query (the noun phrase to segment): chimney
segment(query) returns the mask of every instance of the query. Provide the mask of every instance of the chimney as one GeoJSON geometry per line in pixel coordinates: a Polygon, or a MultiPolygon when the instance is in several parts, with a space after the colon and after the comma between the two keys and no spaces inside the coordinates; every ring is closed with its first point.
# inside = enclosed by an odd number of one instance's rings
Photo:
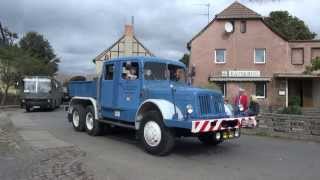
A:
{"type": "Polygon", "coordinates": [[[124,32],[126,36],[133,36],[134,34],[134,32],[133,25],[125,25],[125,32],[124,32]]]}

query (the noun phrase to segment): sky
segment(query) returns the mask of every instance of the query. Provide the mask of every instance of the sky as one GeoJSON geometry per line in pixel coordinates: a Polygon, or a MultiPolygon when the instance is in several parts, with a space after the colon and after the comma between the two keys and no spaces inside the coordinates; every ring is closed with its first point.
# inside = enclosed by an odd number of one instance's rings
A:
{"type": "MultiPolygon", "coordinates": [[[[207,8],[205,4],[210,3],[210,19],[213,19],[215,14],[220,12],[235,0],[132,0],[0,0],[0,21],[12,31],[17,33],[21,38],[26,32],[33,31],[39,32],[50,42],[61,62],[59,66],[59,73],[76,75],[77,74],[95,74],[95,67],[92,61],[97,55],[110,46],[123,35],[124,25],[131,23],[131,16],[134,16],[134,21],[135,35],[151,52],[157,56],[169,59],[177,60],[181,58],[184,53],[189,52],[186,48],[187,42],[207,24],[207,16],[203,15],[207,13],[207,8]]],[[[312,31],[320,35],[320,12],[319,10],[320,4],[319,0],[297,0],[258,0],[253,2],[249,0],[240,0],[239,2],[252,9],[263,16],[267,16],[270,11],[279,10],[286,10],[293,15],[305,21],[312,31]]]]}

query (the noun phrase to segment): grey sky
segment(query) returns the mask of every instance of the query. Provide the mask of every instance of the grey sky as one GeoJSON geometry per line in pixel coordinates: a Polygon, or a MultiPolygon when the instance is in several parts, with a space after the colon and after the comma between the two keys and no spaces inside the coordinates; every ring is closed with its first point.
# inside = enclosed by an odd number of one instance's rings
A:
{"type": "MultiPolygon", "coordinates": [[[[56,0],[49,1],[43,0],[1,0],[0,5],[0,20],[4,25],[9,27],[13,31],[19,33],[20,37],[26,32],[31,31],[36,31],[44,35],[50,42],[55,50],[57,55],[62,59],[60,66],[60,70],[65,73],[81,74],[94,74],[94,69],[93,58],[102,51],[107,48],[122,35],[124,24],[130,22],[131,16],[135,16],[135,34],[144,45],[156,55],[161,57],[173,59],[178,59],[187,51],[186,44],[196,33],[205,26],[207,22],[207,18],[198,14],[206,13],[206,6],[199,5],[210,2],[211,6],[210,13],[211,18],[232,3],[234,0],[162,0],[158,1],[142,0],[56,0]]],[[[320,25],[319,20],[320,14],[318,0],[305,0],[302,4],[300,0],[282,0],[266,1],[258,3],[247,0],[239,1],[262,15],[266,15],[273,10],[287,10],[292,14],[304,20],[315,33],[320,34],[320,25]]]]}

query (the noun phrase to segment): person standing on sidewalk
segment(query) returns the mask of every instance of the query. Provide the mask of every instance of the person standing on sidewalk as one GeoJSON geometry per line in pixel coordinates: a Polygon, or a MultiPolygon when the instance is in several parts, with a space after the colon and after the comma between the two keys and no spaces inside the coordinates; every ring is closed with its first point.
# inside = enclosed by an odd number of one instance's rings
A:
{"type": "Polygon", "coordinates": [[[235,113],[236,115],[240,115],[246,112],[248,108],[248,98],[246,94],[245,95],[245,90],[241,88],[240,87],[238,95],[236,97],[234,102],[235,108],[235,113]]]}

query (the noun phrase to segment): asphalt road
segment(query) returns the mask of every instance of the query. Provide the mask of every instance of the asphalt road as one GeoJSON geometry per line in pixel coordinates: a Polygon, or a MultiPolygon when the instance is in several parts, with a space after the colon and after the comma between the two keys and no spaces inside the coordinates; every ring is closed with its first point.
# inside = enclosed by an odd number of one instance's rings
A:
{"type": "Polygon", "coordinates": [[[209,147],[202,145],[196,138],[186,138],[178,139],[172,154],[164,157],[155,157],[144,152],[139,146],[138,142],[135,140],[133,131],[122,131],[109,135],[97,137],[92,137],[83,132],[75,132],[71,124],[66,120],[66,114],[61,108],[52,112],[37,112],[27,113],[23,110],[11,111],[11,118],[15,119],[19,118],[19,121],[30,120],[36,124],[38,129],[48,131],[56,138],[63,141],[77,146],[82,150],[86,152],[85,162],[93,172],[96,179],[117,180],[149,180],[166,179],[170,180],[181,179],[186,180],[190,179],[195,180],[210,179],[225,180],[241,179],[245,180],[282,179],[294,180],[309,179],[315,180],[320,178],[320,145],[319,143],[253,136],[243,136],[239,139],[226,142],[216,147],[209,147]]]}

